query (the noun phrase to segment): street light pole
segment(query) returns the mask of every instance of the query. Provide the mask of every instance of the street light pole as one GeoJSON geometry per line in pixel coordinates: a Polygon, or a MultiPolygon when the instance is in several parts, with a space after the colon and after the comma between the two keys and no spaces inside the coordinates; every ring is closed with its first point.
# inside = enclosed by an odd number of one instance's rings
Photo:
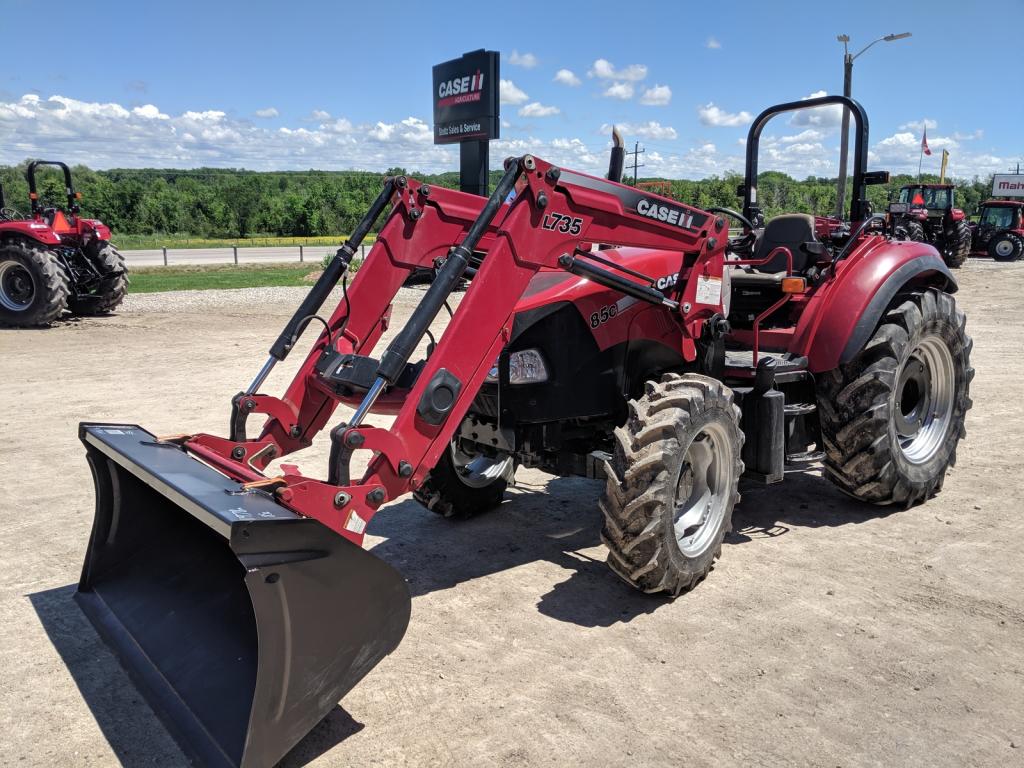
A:
{"type": "MultiPolygon", "coordinates": [[[[849,139],[848,135],[850,115],[849,111],[844,104],[841,127],[840,162],[835,213],[836,218],[843,219],[846,188],[849,145],[849,139]]],[[[886,35],[873,41],[855,54],[850,54],[848,48],[849,36],[844,34],[837,36],[837,40],[844,45],[844,74],[843,95],[849,99],[852,94],[852,79],[853,61],[878,42],[889,42],[910,37],[910,32],[886,35]]]]}

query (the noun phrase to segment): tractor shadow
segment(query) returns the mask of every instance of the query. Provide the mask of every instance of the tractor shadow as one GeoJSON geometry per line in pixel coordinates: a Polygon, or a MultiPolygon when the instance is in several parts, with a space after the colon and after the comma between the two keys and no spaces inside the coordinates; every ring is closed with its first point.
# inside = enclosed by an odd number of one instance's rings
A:
{"type": "MultiPolygon", "coordinates": [[[[27,596],[43,627],[120,764],[125,768],[173,767],[191,765],[114,656],[107,648],[73,599],[77,585],[66,586],[33,593],[27,596]]],[[[297,768],[310,762],[364,728],[339,704],[278,764],[288,768],[297,768]]]]}
{"type": "MultiPolygon", "coordinates": [[[[630,621],[672,603],[663,596],[643,595],[623,582],[606,565],[600,539],[601,521],[598,503],[603,484],[593,480],[554,477],[517,485],[498,510],[467,520],[448,520],[429,512],[411,499],[383,508],[372,521],[367,533],[389,537],[371,550],[405,576],[413,598],[535,562],[548,561],[565,569],[569,576],[540,597],[537,608],[545,616],[587,627],[606,627],[630,621]]],[[[726,544],[752,544],[802,528],[833,527],[857,524],[893,513],[896,508],[871,506],[849,499],[816,473],[793,473],[779,487],[741,481],[742,500],[734,513],[734,531],[727,536],[726,544]]]]}

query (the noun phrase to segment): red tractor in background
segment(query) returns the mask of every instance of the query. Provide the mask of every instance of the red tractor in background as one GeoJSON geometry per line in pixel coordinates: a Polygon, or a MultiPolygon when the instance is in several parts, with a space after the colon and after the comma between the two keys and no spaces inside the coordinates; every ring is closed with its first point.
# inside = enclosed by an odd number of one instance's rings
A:
{"type": "Polygon", "coordinates": [[[412,602],[405,580],[392,566],[361,547],[368,524],[382,505],[410,493],[434,511],[458,518],[495,507],[520,466],[604,479],[599,515],[611,572],[639,590],[676,596],[696,586],[711,570],[731,526],[740,476],[776,484],[790,471],[823,465],[825,477],[845,493],[864,502],[909,507],[938,493],[955,458],[970,401],[971,343],[951,272],[931,244],[896,240],[884,216],[869,214],[864,186],[887,181],[888,173],[867,173],[868,123],[860,103],[832,96],[778,105],[760,114],[749,131],[742,211],[694,207],[620,183],[624,149],[615,146],[607,179],[561,168],[531,155],[512,158],[489,199],[393,176],[285,326],[252,383],[232,398],[229,435],[191,434],[158,437],[135,424],[84,423],[78,428],[96,483],[96,516],[76,599],[189,754],[211,765],[272,766],[402,639],[412,602]],[[788,213],[763,222],[758,200],[758,147],[763,127],[775,115],[830,105],[846,106],[856,121],[850,224],[788,213]],[[383,350],[373,353],[391,321],[393,297],[410,274],[425,267],[438,271],[417,307],[383,350]],[[314,318],[324,326],[283,395],[263,394],[263,385],[314,318]],[[305,448],[327,427],[331,452],[322,476],[304,475],[294,463],[270,463],[305,448]],[[350,288],[346,273],[361,241],[386,209],[389,214],[350,288]],[[446,307],[453,316],[439,339],[430,336],[432,322],[446,307]],[[318,313],[339,282],[345,298],[328,315],[318,313]],[[465,277],[469,286],[454,312],[446,300],[465,277]],[[370,412],[395,416],[388,428],[366,423],[370,412]],[[352,457],[361,450],[370,459],[366,471],[353,472],[352,457]],[[746,230],[730,239],[729,218],[746,230]],[[334,418],[339,403],[355,409],[334,418]]]}
{"type": "Polygon", "coordinates": [[[972,255],[987,255],[997,261],[1015,261],[1021,259],[1024,251],[1024,200],[990,200],[981,204],[979,222],[972,227],[972,255]]]}
{"type": "Polygon", "coordinates": [[[76,315],[103,315],[115,309],[124,298],[128,286],[127,270],[122,256],[110,243],[110,229],[101,222],[80,216],[79,195],[74,189],[70,169],[63,162],[39,160],[29,163],[26,172],[30,201],[30,214],[26,216],[7,205],[0,187],[0,327],[46,326],[59,319],[67,310],[76,315]],[[56,166],[63,171],[67,205],[65,209],[40,200],[35,171],[41,166],[56,166]]]}
{"type": "Polygon", "coordinates": [[[935,246],[949,267],[959,269],[970,255],[972,236],[964,211],[954,207],[955,186],[951,184],[913,184],[901,187],[898,202],[909,205],[909,210],[901,215],[900,225],[907,239],[919,242],[927,242],[935,246]]]}

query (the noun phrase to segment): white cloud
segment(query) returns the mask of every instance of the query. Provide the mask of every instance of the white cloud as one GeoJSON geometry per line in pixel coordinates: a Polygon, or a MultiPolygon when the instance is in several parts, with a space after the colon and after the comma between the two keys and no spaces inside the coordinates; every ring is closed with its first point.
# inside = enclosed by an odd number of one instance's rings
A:
{"type": "Polygon", "coordinates": [[[178,114],[164,114],[157,106],[148,104],[130,109],[118,104],[85,102],[58,95],[46,99],[31,93],[17,100],[0,99],[0,164],[16,164],[31,156],[57,155],[69,163],[80,163],[96,168],[178,167],[232,167],[256,170],[359,169],[379,171],[395,166],[428,172],[452,170],[458,166],[458,150],[432,144],[432,127],[420,117],[409,117],[401,121],[358,124],[344,118],[330,119],[325,112],[316,128],[264,127],[214,109],[184,111],[178,114]]]}
{"type": "Polygon", "coordinates": [[[331,115],[329,112],[322,110],[316,109],[311,112],[310,116],[313,120],[320,121],[325,121],[331,119],[331,115]]]}
{"type": "Polygon", "coordinates": [[[545,117],[559,114],[560,110],[556,107],[543,105],[538,102],[532,102],[519,109],[518,115],[526,117],[545,117]]]}
{"type": "Polygon", "coordinates": [[[623,100],[628,100],[632,98],[634,94],[634,87],[631,83],[625,82],[614,82],[603,93],[604,96],[623,100]]]}
{"type": "Polygon", "coordinates": [[[709,49],[717,50],[722,48],[721,43],[713,36],[708,38],[705,45],[709,49]]]}
{"type": "Polygon", "coordinates": [[[264,118],[266,119],[278,117],[279,113],[277,109],[273,107],[269,107],[261,109],[255,111],[255,115],[260,118],[264,118]]]}
{"type": "MultiPolygon", "coordinates": [[[[795,112],[790,120],[790,124],[796,126],[812,126],[829,128],[841,125],[843,109],[840,105],[829,105],[829,106],[810,109],[805,109],[795,112]]],[[[821,97],[827,95],[826,91],[820,90],[801,98],[801,101],[821,97]]]]}
{"type": "Polygon", "coordinates": [[[751,122],[752,116],[748,111],[741,111],[737,113],[730,113],[723,110],[712,102],[709,103],[698,108],[698,114],[700,122],[705,125],[717,127],[732,127],[743,126],[751,122]]]}
{"type": "Polygon", "coordinates": [[[562,68],[557,71],[552,81],[565,85],[575,87],[581,84],[580,78],[574,73],[571,70],[562,68]]]}
{"type": "Polygon", "coordinates": [[[651,88],[645,90],[640,100],[640,104],[651,106],[661,106],[668,105],[671,100],[672,93],[670,87],[666,85],[656,85],[651,88]]]}
{"type": "Polygon", "coordinates": [[[953,138],[958,141],[968,141],[981,139],[984,135],[984,131],[981,129],[977,129],[970,133],[953,132],[953,138]]]}
{"type": "Polygon", "coordinates": [[[500,79],[500,100],[501,104],[507,104],[516,105],[527,101],[529,97],[526,93],[515,85],[512,80],[500,79]]]}
{"type": "Polygon", "coordinates": [[[819,141],[825,137],[825,133],[817,130],[808,128],[798,134],[780,137],[779,141],[785,144],[792,143],[814,141],[819,141]]]}
{"type": "Polygon", "coordinates": [[[140,107],[133,108],[132,113],[137,116],[147,119],[156,119],[165,120],[170,119],[168,115],[160,112],[158,108],[151,104],[147,104],[140,107]]]}
{"type": "Polygon", "coordinates": [[[912,130],[920,132],[922,129],[933,130],[938,127],[937,120],[926,118],[919,121],[910,121],[899,126],[900,131],[912,130]]]}
{"type": "MultiPolygon", "coordinates": [[[[616,126],[622,135],[628,138],[633,136],[645,139],[656,140],[675,140],[678,136],[677,131],[671,126],[663,125],[656,121],[649,121],[645,123],[617,123],[616,126]]],[[[602,133],[608,133],[612,129],[612,124],[603,124],[600,129],[602,133]]]]}
{"type": "Polygon", "coordinates": [[[636,82],[646,79],[648,69],[646,65],[640,64],[632,64],[620,70],[615,69],[614,65],[604,58],[595,60],[587,76],[610,80],[636,82]]]}
{"type": "Polygon", "coordinates": [[[537,57],[531,53],[526,53],[520,54],[517,50],[513,50],[508,60],[510,64],[529,69],[536,67],[539,63],[537,57]]]}

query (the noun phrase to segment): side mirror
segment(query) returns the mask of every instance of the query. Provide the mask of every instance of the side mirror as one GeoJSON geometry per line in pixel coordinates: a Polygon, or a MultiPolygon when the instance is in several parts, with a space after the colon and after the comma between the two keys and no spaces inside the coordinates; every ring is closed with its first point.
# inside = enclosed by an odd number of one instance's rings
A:
{"type": "Polygon", "coordinates": [[[863,177],[863,183],[866,185],[871,185],[888,184],[890,181],[890,172],[886,171],[874,171],[865,173],[863,177]]]}

